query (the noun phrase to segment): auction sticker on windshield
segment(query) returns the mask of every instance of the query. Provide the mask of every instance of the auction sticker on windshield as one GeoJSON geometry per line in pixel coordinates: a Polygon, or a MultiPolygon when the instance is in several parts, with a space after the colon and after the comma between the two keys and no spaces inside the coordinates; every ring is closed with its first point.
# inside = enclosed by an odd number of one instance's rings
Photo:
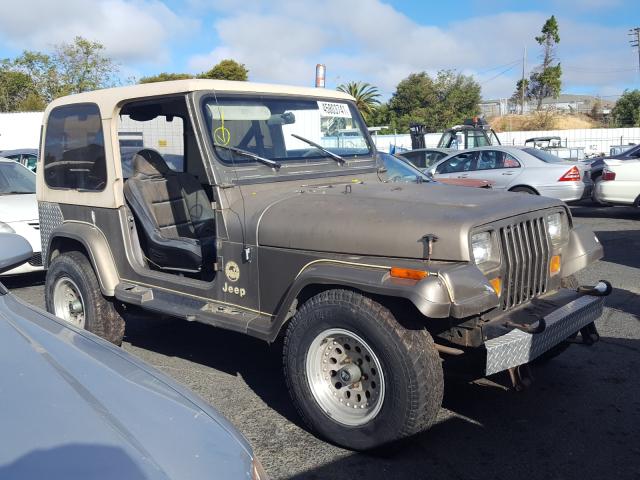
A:
{"type": "Polygon", "coordinates": [[[318,106],[322,116],[326,117],[330,117],[351,118],[351,113],[349,108],[347,104],[342,103],[338,103],[318,101],[318,106]]]}

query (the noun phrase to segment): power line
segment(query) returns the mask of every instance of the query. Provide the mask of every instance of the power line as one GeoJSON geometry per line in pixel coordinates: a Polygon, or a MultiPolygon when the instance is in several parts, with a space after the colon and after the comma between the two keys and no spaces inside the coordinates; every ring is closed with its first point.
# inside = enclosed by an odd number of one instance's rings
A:
{"type": "Polygon", "coordinates": [[[501,68],[507,67],[515,64],[519,64],[521,60],[519,59],[518,59],[502,65],[500,65],[476,72],[476,75],[483,75],[492,71],[497,70],[501,68]]]}
{"type": "Polygon", "coordinates": [[[511,70],[513,70],[520,63],[519,59],[518,62],[510,67],[504,70],[492,77],[488,79],[481,82],[480,81],[481,86],[497,78],[511,70]]]}

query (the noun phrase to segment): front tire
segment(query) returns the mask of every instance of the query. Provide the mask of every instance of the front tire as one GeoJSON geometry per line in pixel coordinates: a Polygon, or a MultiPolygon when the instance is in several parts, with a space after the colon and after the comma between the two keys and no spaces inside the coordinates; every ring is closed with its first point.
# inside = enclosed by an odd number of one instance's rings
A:
{"type": "Polygon", "coordinates": [[[440,359],[430,334],[423,328],[412,330],[404,328],[387,308],[379,303],[358,293],[344,290],[330,290],[319,294],[307,301],[296,314],[289,324],[284,342],[284,372],[288,388],[296,408],[309,428],[320,436],[336,444],[355,450],[367,450],[427,429],[434,421],[441,405],[443,394],[443,373],[440,359]]]}
{"type": "Polygon", "coordinates": [[[85,329],[119,346],[122,342],[125,328],[125,323],[114,303],[102,295],[99,284],[93,269],[86,256],[79,252],[74,251],[61,254],[53,259],[47,272],[45,283],[45,300],[47,311],[79,328],[85,329]]]}

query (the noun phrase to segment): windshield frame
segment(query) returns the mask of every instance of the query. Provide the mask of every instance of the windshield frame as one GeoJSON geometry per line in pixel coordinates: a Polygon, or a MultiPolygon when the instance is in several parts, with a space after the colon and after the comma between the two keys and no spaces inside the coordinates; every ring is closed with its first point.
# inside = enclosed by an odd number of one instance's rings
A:
{"type": "Polygon", "coordinates": [[[526,153],[543,162],[549,164],[565,164],[569,162],[545,150],[533,147],[524,147],[520,149],[526,153]],[[531,153],[535,151],[537,153],[531,153]]]}
{"type": "Polygon", "coordinates": [[[213,170],[216,182],[225,185],[267,183],[300,179],[319,178],[374,173],[377,169],[375,144],[372,139],[365,123],[357,109],[354,102],[343,98],[319,97],[314,96],[247,92],[219,91],[208,90],[193,92],[193,105],[199,128],[199,137],[204,140],[206,149],[210,154],[210,165],[213,170]],[[241,167],[231,164],[220,156],[209,132],[209,123],[206,116],[207,103],[223,99],[242,99],[243,97],[249,99],[298,100],[346,103],[350,108],[354,122],[358,125],[368,149],[367,154],[344,155],[345,164],[341,165],[326,154],[321,152],[306,159],[288,160],[281,168],[275,169],[258,162],[246,163],[241,167]]]}
{"type": "MultiPolygon", "coordinates": [[[[0,161],[0,170],[4,168],[14,168],[20,172],[22,168],[23,177],[30,180],[32,175],[33,185],[33,191],[9,191],[5,192],[0,189],[0,196],[9,195],[36,194],[36,174],[32,171],[18,162],[10,159],[6,159],[6,161],[0,161]],[[4,165],[8,165],[8,167],[4,167],[4,165]]],[[[0,172],[0,176],[4,177],[4,175],[0,172]]]]}

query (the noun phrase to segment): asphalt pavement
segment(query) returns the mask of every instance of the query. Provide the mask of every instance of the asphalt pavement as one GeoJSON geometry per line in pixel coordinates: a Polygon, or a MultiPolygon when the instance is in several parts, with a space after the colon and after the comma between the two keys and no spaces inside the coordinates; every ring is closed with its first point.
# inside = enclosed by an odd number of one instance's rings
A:
{"type": "MultiPolygon", "coordinates": [[[[281,372],[281,354],[278,346],[201,324],[167,318],[129,317],[123,347],[197,392],[230,419],[250,441],[268,473],[275,479],[364,479],[421,478],[474,479],[640,479],[640,209],[572,207],[575,223],[591,225],[604,245],[606,258],[577,275],[583,284],[592,284],[600,279],[609,279],[615,288],[597,325],[603,339],[593,347],[575,345],[546,365],[533,368],[534,383],[526,392],[518,393],[492,385],[447,380],[444,401],[437,423],[431,430],[373,454],[354,453],[323,442],[306,431],[290,402],[281,372]]],[[[42,274],[3,281],[17,295],[35,305],[44,307],[42,274]]]]}

